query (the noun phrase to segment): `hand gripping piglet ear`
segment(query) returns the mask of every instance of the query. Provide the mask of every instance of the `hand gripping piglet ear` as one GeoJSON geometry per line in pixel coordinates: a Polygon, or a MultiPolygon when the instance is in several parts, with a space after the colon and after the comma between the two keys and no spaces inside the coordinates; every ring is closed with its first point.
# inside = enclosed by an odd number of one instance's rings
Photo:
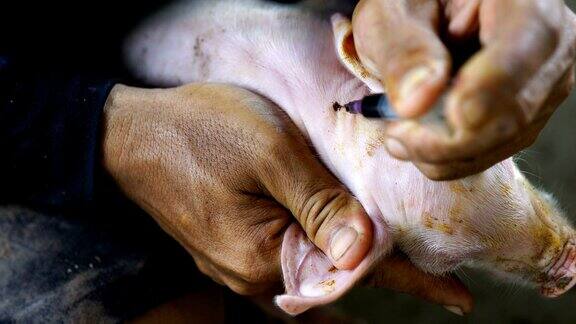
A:
{"type": "Polygon", "coordinates": [[[297,315],[311,308],[333,302],[350,290],[355,284],[365,276],[380,257],[388,253],[391,249],[391,241],[383,226],[376,226],[373,247],[359,266],[352,270],[340,270],[334,267],[326,255],[312,244],[298,225],[294,224],[285,232],[281,253],[281,261],[286,293],[276,297],[276,302],[281,309],[292,315],[297,315]]]}

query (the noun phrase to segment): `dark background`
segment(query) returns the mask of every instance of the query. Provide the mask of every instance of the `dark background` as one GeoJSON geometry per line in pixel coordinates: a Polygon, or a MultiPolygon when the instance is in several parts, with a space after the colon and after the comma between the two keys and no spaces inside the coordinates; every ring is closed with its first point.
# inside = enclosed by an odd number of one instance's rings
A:
{"type": "MultiPolygon", "coordinates": [[[[461,318],[446,311],[442,307],[425,303],[405,295],[370,289],[357,289],[340,303],[341,308],[347,312],[357,315],[371,323],[381,323],[385,321],[391,323],[565,323],[576,323],[576,293],[574,289],[558,299],[551,300],[540,297],[537,292],[526,288],[492,280],[485,274],[465,269],[460,276],[469,287],[476,298],[475,309],[471,315],[461,318]]],[[[532,182],[555,195],[572,223],[576,224],[576,95],[574,92],[552,118],[535,145],[519,154],[518,164],[532,182]]],[[[576,0],[566,1],[575,10],[576,0]]]]}

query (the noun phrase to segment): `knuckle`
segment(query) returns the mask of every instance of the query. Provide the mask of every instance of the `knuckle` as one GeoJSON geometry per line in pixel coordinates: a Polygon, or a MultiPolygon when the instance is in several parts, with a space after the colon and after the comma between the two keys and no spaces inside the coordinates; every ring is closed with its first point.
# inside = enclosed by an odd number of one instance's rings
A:
{"type": "Polygon", "coordinates": [[[196,262],[196,265],[199,271],[203,274],[207,276],[211,277],[211,273],[207,267],[202,263],[196,262]]]}
{"type": "Polygon", "coordinates": [[[543,6],[537,2],[525,2],[526,16],[525,14],[524,19],[528,19],[538,25],[536,26],[541,26],[543,32],[545,36],[552,37],[555,42],[557,42],[560,36],[565,20],[559,18],[563,16],[564,7],[561,5],[557,5],[562,1],[556,1],[557,4],[553,4],[554,1],[549,1],[546,6],[543,6]]]}
{"type": "Polygon", "coordinates": [[[417,164],[418,169],[428,178],[434,181],[448,181],[458,179],[475,173],[476,169],[472,168],[460,168],[450,165],[439,165],[421,164],[417,164]]]}
{"type": "Polygon", "coordinates": [[[266,262],[262,262],[259,256],[252,255],[252,256],[243,258],[243,260],[237,264],[235,271],[236,276],[243,282],[249,285],[254,286],[259,286],[271,281],[275,278],[274,264],[266,262]]]}
{"type": "Polygon", "coordinates": [[[250,268],[245,268],[240,271],[239,276],[245,283],[252,285],[257,285],[262,283],[263,281],[260,275],[260,271],[256,269],[250,268]]]}
{"type": "Polygon", "coordinates": [[[247,296],[251,296],[260,294],[264,292],[274,285],[270,282],[263,282],[258,280],[253,282],[240,277],[233,278],[227,278],[226,285],[237,294],[247,296]]]}
{"type": "Polygon", "coordinates": [[[426,141],[426,143],[422,142],[413,142],[408,144],[409,149],[413,151],[415,156],[419,161],[431,163],[436,163],[444,161],[447,155],[451,155],[454,150],[452,146],[440,141],[426,141]]]}
{"type": "Polygon", "coordinates": [[[246,283],[236,282],[231,282],[227,283],[227,285],[231,290],[240,295],[247,296],[253,295],[256,294],[256,293],[252,286],[246,283]]]}
{"type": "Polygon", "coordinates": [[[244,283],[239,285],[237,289],[237,290],[232,289],[237,293],[244,296],[253,296],[260,295],[268,290],[270,288],[266,285],[262,284],[248,284],[244,283]]]}
{"type": "Polygon", "coordinates": [[[197,268],[200,272],[210,278],[215,282],[221,285],[223,285],[224,284],[221,279],[219,275],[212,268],[208,266],[208,264],[195,258],[194,258],[197,268]]]}
{"type": "Polygon", "coordinates": [[[428,178],[435,181],[439,181],[448,180],[452,177],[450,177],[451,172],[445,167],[433,166],[425,165],[419,164],[421,165],[418,165],[419,170],[428,178]]]}
{"type": "Polygon", "coordinates": [[[350,203],[348,193],[342,188],[325,188],[317,191],[307,199],[303,200],[304,201],[297,212],[297,215],[300,215],[300,222],[311,239],[315,241],[318,234],[322,226],[330,224],[335,217],[339,214],[339,211],[346,207],[350,203]]]}
{"type": "Polygon", "coordinates": [[[259,151],[260,149],[263,164],[270,166],[275,167],[275,170],[286,171],[291,170],[294,165],[295,161],[300,161],[311,154],[305,141],[299,134],[292,131],[292,125],[286,125],[286,127],[275,127],[274,129],[258,139],[259,151]]]}
{"type": "Polygon", "coordinates": [[[518,151],[525,149],[533,145],[536,141],[538,137],[539,131],[534,131],[527,134],[524,134],[521,138],[518,144],[518,151]]]}

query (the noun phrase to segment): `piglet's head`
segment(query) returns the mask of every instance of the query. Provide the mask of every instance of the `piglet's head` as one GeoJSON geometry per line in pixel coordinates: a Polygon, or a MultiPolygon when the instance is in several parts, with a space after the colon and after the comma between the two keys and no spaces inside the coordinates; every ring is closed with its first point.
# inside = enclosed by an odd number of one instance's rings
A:
{"type": "Polygon", "coordinates": [[[493,219],[488,222],[499,229],[490,231],[491,235],[484,235],[484,242],[486,246],[486,253],[473,263],[481,266],[505,280],[512,280],[539,288],[544,297],[557,297],[570,289],[576,282],[576,243],[574,230],[567,221],[551,195],[535,189],[519,171],[515,166],[511,170],[512,175],[510,180],[495,187],[495,193],[500,194],[501,204],[510,213],[493,219]]]}

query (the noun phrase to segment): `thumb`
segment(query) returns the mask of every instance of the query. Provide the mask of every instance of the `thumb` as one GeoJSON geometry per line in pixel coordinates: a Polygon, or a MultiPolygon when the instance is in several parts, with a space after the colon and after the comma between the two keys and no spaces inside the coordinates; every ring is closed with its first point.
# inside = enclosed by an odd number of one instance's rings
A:
{"type": "Polygon", "coordinates": [[[310,240],[329,257],[333,264],[340,269],[353,269],[362,261],[372,245],[372,223],[361,205],[344,187],[313,155],[307,145],[297,140],[281,147],[280,152],[272,159],[268,159],[269,163],[260,177],[269,194],[290,211],[300,224],[310,240]]]}
{"type": "Polygon", "coordinates": [[[374,75],[378,76],[383,83],[395,109],[403,117],[418,117],[427,112],[443,90],[448,82],[450,65],[450,57],[448,51],[442,43],[436,31],[440,20],[439,14],[440,10],[436,1],[407,0],[403,1],[391,0],[361,1],[356,7],[352,21],[356,50],[361,61],[374,75]]]}

